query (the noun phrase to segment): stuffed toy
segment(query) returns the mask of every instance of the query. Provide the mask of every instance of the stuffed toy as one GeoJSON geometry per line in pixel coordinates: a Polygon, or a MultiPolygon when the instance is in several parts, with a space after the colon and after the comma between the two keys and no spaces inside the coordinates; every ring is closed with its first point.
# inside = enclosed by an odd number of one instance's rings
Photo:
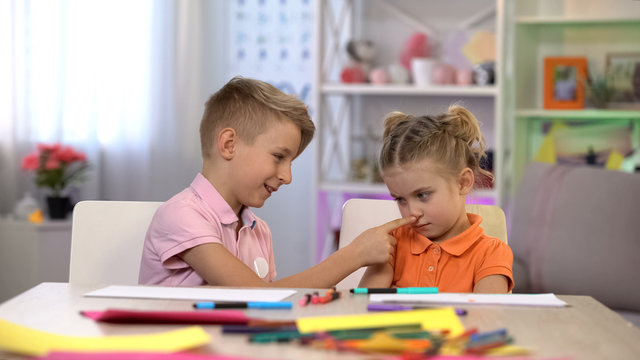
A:
{"type": "Polygon", "coordinates": [[[375,54],[375,47],[372,41],[366,40],[349,40],[346,48],[350,61],[349,65],[342,70],[341,75],[342,82],[353,83],[364,82],[368,80],[370,71],[371,71],[375,54]]]}

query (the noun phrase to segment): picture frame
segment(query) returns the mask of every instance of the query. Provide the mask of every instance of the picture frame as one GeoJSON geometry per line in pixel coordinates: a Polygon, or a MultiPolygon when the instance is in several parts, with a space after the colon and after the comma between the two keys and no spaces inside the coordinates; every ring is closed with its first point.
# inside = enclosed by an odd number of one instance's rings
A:
{"type": "Polygon", "coordinates": [[[605,75],[614,93],[613,98],[610,104],[611,108],[640,108],[640,52],[628,52],[624,53],[606,53],[605,75]]]}
{"type": "Polygon", "coordinates": [[[586,57],[548,57],[544,59],[544,109],[580,109],[584,108],[585,94],[585,84],[587,76],[587,61],[586,57]]]}

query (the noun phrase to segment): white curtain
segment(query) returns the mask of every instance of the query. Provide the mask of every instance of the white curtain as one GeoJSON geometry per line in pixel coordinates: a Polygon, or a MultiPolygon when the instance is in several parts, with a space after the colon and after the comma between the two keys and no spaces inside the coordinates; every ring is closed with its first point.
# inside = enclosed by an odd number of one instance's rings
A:
{"type": "Polygon", "coordinates": [[[198,126],[205,99],[221,82],[207,69],[216,66],[216,59],[206,59],[202,49],[216,44],[204,19],[207,15],[215,18],[203,1],[109,0],[10,0],[0,4],[0,127],[0,214],[8,213],[25,191],[42,196],[34,186],[31,175],[20,170],[20,160],[40,142],[59,142],[73,146],[87,154],[91,167],[89,178],[75,193],[77,199],[142,200],[164,200],[186,186],[200,168],[198,126]]]}

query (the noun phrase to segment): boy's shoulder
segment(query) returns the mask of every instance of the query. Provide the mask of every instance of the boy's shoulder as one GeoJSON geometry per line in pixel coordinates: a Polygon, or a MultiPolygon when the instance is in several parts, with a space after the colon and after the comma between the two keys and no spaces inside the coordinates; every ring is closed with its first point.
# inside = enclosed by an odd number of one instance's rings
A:
{"type": "Polygon", "coordinates": [[[199,201],[197,197],[190,188],[187,188],[172,197],[159,207],[154,216],[153,221],[154,225],[162,227],[172,227],[176,226],[184,228],[196,225],[202,223],[214,224],[216,218],[214,213],[206,208],[202,201],[199,201]]]}

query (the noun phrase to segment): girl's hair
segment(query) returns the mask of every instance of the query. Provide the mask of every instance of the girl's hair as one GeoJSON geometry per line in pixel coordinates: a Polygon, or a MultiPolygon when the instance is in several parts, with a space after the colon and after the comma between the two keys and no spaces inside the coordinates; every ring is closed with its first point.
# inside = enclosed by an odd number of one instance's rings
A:
{"type": "Polygon", "coordinates": [[[241,139],[251,144],[257,136],[265,131],[271,120],[290,121],[301,130],[301,142],[296,156],[300,154],[312,140],[315,131],[315,127],[308,113],[307,106],[293,95],[289,95],[284,93],[268,83],[258,80],[236,76],[209,98],[205,105],[205,110],[200,125],[201,152],[204,158],[210,157],[210,152],[219,131],[227,127],[235,129],[241,139]]]}
{"type": "Polygon", "coordinates": [[[493,181],[493,175],[480,167],[480,161],[485,155],[485,146],[478,121],[470,111],[460,105],[451,105],[446,113],[435,116],[424,116],[416,117],[399,112],[391,112],[386,116],[383,143],[379,161],[381,172],[395,165],[402,165],[428,159],[436,162],[450,176],[456,177],[465,167],[469,167],[476,175],[482,174],[487,176],[489,181],[493,181]]]}

